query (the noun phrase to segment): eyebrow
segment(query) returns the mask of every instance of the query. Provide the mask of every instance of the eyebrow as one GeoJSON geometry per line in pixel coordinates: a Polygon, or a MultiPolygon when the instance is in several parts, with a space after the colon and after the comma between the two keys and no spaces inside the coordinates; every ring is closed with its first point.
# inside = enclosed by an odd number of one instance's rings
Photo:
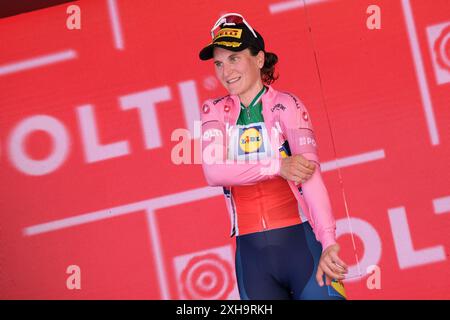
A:
{"type": "MultiPolygon", "coordinates": [[[[240,55],[238,53],[234,53],[230,55],[227,57],[227,59],[240,55]]],[[[222,62],[219,60],[214,60],[214,63],[218,62],[222,62]]]]}

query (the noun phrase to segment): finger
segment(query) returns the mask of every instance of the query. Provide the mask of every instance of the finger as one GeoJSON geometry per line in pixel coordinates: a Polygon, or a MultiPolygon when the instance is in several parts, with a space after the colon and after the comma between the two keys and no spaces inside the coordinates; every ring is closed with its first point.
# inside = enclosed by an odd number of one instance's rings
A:
{"type": "Polygon", "coordinates": [[[328,255],[323,258],[323,262],[328,266],[328,268],[336,274],[341,275],[344,273],[345,269],[344,269],[336,264],[332,259],[330,255],[328,255]]]}
{"type": "Polygon", "coordinates": [[[301,174],[301,173],[305,172],[305,171],[301,165],[297,163],[293,162],[291,164],[290,171],[297,174],[301,174]]]}
{"type": "Polygon", "coordinates": [[[297,183],[301,183],[305,182],[310,179],[314,171],[308,168],[302,166],[297,163],[293,163],[289,169],[289,176],[290,174],[289,180],[294,181],[297,183]]]}
{"type": "Polygon", "coordinates": [[[296,155],[295,158],[298,162],[306,167],[308,167],[312,168],[312,165],[308,159],[307,159],[302,155],[296,155]]]}
{"type": "Polygon", "coordinates": [[[304,173],[304,172],[297,167],[295,166],[293,166],[289,168],[288,174],[290,177],[292,181],[301,181],[299,180],[305,181],[307,176],[304,173]]]}
{"type": "Polygon", "coordinates": [[[303,172],[307,174],[313,174],[315,170],[315,167],[313,163],[307,160],[303,162],[298,158],[296,163],[298,168],[303,172]]]}
{"type": "Polygon", "coordinates": [[[324,285],[323,281],[323,277],[324,273],[321,267],[319,266],[317,271],[316,274],[316,280],[320,287],[322,287],[324,285]]]}
{"type": "Polygon", "coordinates": [[[315,172],[311,169],[307,168],[303,166],[296,168],[302,175],[308,178],[310,178],[314,173],[315,172]]]}
{"type": "Polygon", "coordinates": [[[333,262],[333,263],[336,267],[337,269],[334,271],[340,273],[340,274],[345,275],[348,273],[348,269],[345,268],[341,266],[340,265],[333,262]]]}
{"type": "Polygon", "coordinates": [[[327,275],[333,279],[337,279],[341,280],[344,279],[344,276],[333,272],[325,263],[321,266],[326,275],[327,275]]]}
{"type": "Polygon", "coordinates": [[[331,263],[336,267],[332,269],[336,272],[338,272],[344,274],[348,273],[348,266],[338,257],[336,253],[330,253],[331,263]]]}
{"type": "Polygon", "coordinates": [[[314,161],[310,160],[309,160],[305,158],[305,166],[310,169],[314,172],[316,168],[316,163],[314,161]]]}
{"type": "Polygon", "coordinates": [[[296,181],[300,181],[301,180],[303,182],[309,179],[310,177],[310,175],[305,174],[303,171],[297,168],[293,168],[293,170],[291,172],[292,175],[295,176],[296,181]]]}
{"type": "Polygon", "coordinates": [[[304,178],[309,179],[314,173],[314,169],[309,168],[302,165],[298,163],[295,163],[295,165],[292,169],[295,173],[303,177],[304,178]]]}
{"type": "Polygon", "coordinates": [[[331,261],[327,263],[327,265],[334,273],[339,275],[342,276],[346,273],[346,270],[341,267],[332,261],[331,261]]]}
{"type": "Polygon", "coordinates": [[[329,286],[331,285],[332,279],[328,276],[326,274],[326,285],[329,286]]]}
{"type": "Polygon", "coordinates": [[[297,184],[298,184],[304,181],[302,178],[302,177],[296,175],[291,173],[289,173],[287,177],[287,181],[288,180],[295,182],[297,184]]]}
{"type": "Polygon", "coordinates": [[[307,165],[305,165],[303,166],[311,170],[311,172],[314,172],[316,168],[316,166],[314,162],[309,160],[307,160],[307,165]]]}
{"type": "Polygon", "coordinates": [[[334,262],[339,266],[343,268],[347,273],[348,269],[348,265],[342,260],[341,260],[336,252],[330,252],[330,256],[331,256],[333,262],[334,262]]]}
{"type": "Polygon", "coordinates": [[[336,269],[335,268],[335,272],[337,272],[345,275],[346,274],[348,273],[348,268],[343,267],[339,264],[335,262],[332,262],[336,269]]]}

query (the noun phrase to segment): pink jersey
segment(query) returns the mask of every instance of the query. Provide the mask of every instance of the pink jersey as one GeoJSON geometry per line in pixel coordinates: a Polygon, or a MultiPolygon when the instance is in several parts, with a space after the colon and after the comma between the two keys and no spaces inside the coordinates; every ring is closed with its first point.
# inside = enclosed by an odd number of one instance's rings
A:
{"type": "Polygon", "coordinates": [[[239,185],[250,185],[279,176],[281,160],[279,148],[287,139],[292,155],[300,154],[304,157],[316,163],[316,170],[310,179],[302,184],[303,195],[293,181],[288,181],[289,186],[298,202],[301,221],[309,221],[317,238],[321,243],[324,251],[329,245],[336,244],[335,231],[336,227],[327,190],[322,179],[319,159],[317,153],[317,146],[310,117],[304,104],[294,95],[287,93],[279,92],[268,85],[268,90],[262,97],[262,114],[264,119],[262,135],[262,139],[267,139],[268,146],[264,157],[243,160],[239,158],[231,145],[231,137],[236,134],[234,130],[240,111],[240,101],[238,96],[230,95],[217,99],[209,99],[203,104],[201,112],[202,134],[202,165],[205,177],[209,185],[223,187],[227,208],[232,221],[231,236],[240,234],[236,221],[237,213],[231,187],[239,185]]]}

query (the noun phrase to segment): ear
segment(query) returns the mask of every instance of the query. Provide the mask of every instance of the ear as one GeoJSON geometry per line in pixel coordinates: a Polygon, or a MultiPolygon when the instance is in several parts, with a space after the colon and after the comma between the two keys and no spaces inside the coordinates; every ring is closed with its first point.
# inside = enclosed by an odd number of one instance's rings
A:
{"type": "Polygon", "coordinates": [[[257,63],[259,68],[260,68],[261,70],[264,65],[265,58],[265,54],[264,51],[260,50],[257,56],[257,63]]]}

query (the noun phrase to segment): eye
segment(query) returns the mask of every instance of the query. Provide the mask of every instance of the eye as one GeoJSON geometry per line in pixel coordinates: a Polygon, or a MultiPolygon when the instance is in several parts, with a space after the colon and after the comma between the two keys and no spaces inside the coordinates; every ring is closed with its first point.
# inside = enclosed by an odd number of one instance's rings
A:
{"type": "Polygon", "coordinates": [[[218,67],[219,67],[223,64],[220,62],[215,62],[215,66],[218,67]]]}
{"type": "Polygon", "coordinates": [[[238,61],[238,57],[237,56],[233,56],[232,58],[231,56],[231,61],[236,62],[234,61],[238,61]]]}

